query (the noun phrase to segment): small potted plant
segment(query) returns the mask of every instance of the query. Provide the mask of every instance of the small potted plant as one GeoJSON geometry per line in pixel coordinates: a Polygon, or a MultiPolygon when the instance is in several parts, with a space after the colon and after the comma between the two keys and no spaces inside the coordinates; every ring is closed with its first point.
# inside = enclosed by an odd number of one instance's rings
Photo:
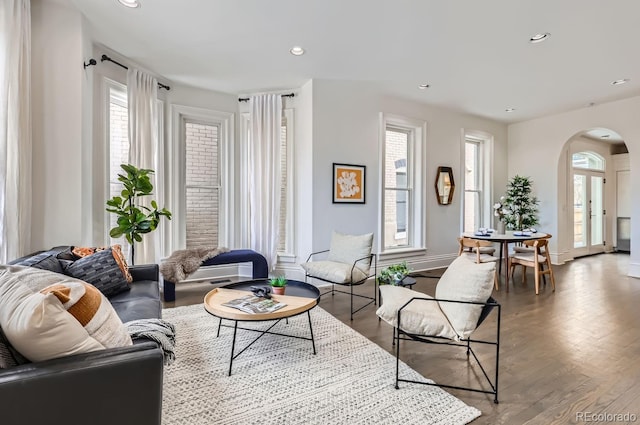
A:
{"type": "Polygon", "coordinates": [[[285,288],[287,284],[287,280],[284,276],[280,276],[278,277],[273,277],[269,279],[269,284],[271,285],[273,293],[277,295],[284,295],[285,291],[285,288]]]}
{"type": "Polygon", "coordinates": [[[406,262],[391,265],[381,270],[379,275],[377,278],[379,285],[389,284],[396,285],[404,279],[411,271],[406,262]]]}

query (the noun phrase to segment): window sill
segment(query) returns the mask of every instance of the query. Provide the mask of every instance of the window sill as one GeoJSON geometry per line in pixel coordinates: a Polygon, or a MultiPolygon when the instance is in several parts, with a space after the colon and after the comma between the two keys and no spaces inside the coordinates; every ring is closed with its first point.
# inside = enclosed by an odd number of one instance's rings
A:
{"type": "Polygon", "coordinates": [[[405,259],[413,257],[419,257],[424,255],[428,252],[426,248],[399,248],[385,251],[378,254],[378,260],[382,262],[386,260],[392,260],[405,259]]]}
{"type": "Polygon", "coordinates": [[[295,254],[285,253],[278,253],[277,256],[277,260],[278,264],[292,264],[296,263],[297,258],[295,254]]]}

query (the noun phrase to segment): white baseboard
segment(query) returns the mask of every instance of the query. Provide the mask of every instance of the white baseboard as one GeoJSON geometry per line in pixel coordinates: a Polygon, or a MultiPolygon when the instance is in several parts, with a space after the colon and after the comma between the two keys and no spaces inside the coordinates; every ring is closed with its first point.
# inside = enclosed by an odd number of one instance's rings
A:
{"type": "MultiPolygon", "coordinates": [[[[252,277],[252,262],[212,266],[205,266],[201,267],[187,279],[180,282],[181,283],[199,282],[209,280],[218,280],[227,278],[238,277],[249,279],[252,277]]],[[[407,261],[408,266],[415,272],[423,271],[442,268],[446,268],[457,256],[456,254],[446,254],[441,255],[409,259],[407,261]]],[[[294,280],[305,281],[305,272],[299,264],[279,263],[270,275],[281,276],[294,280]]],[[[384,262],[377,262],[378,269],[376,273],[391,264],[397,263],[399,260],[387,260],[384,262]]],[[[311,280],[308,281],[319,287],[328,285],[325,281],[311,280]]]]}
{"type": "MultiPolygon", "coordinates": [[[[453,253],[451,254],[447,254],[430,256],[412,259],[407,259],[407,264],[412,271],[416,272],[442,268],[446,268],[458,255],[453,253]]],[[[388,260],[382,263],[378,261],[378,271],[392,264],[398,263],[398,260],[392,261],[388,260]]]]}
{"type": "Polygon", "coordinates": [[[198,282],[208,280],[216,280],[239,276],[242,277],[246,277],[250,279],[252,275],[252,262],[244,263],[212,266],[203,266],[187,278],[179,283],[185,283],[198,282]]]}

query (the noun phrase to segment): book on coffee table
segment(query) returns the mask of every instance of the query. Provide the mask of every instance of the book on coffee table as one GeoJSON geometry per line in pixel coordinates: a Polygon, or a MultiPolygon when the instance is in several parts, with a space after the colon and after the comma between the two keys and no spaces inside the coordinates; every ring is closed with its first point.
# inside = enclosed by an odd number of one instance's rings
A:
{"type": "Polygon", "coordinates": [[[268,299],[263,297],[257,297],[253,295],[248,295],[246,296],[223,303],[222,305],[238,309],[249,314],[260,314],[273,312],[285,306],[287,304],[278,302],[272,299],[268,299]]]}

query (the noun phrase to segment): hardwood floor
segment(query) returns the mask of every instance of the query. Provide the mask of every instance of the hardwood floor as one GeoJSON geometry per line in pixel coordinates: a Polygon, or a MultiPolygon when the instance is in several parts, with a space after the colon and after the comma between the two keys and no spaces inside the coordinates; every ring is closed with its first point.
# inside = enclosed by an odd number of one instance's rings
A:
{"type": "MultiPolygon", "coordinates": [[[[521,283],[519,271],[507,294],[502,281],[500,292],[494,291],[494,297],[502,306],[499,393],[500,404],[494,404],[492,395],[452,390],[448,391],[467,403],[481,410],[483,415],[472,424],[566,424],[587,422],[587,414],[636,414],[636,422],[640,422],[640,280],[626,276],[629,256],[624,254],[605,254],[582,258],[554,268],[557,289],[553,293],[549,283],[541,288],[538,297],[534,292],[533,275],[530,268],[526,286],[521,283]]],[[[403,342],[401,358],[418,372],[435,381],[466,385],[479,385],[477,368],[468,366],[465,350],[452,347],[439,347],[413,342],[403,342]]],[[[349,320],[349,296],[341,294],[323,297],[320,306],[357,331],[392,353],[391,328],[375,316],[375,307],[370,306],[355,315],[353,322],[349,320]]],[[[177,288],[178,303],[168,303],[167,307],[202,302],[202,297],[212,287],[206,283],[177,288]]],[[[418,277],[415,289],[432,295],[438,279],[418,277]]],[[[492,348],[479,347],[477,351],[491,374],[493,362],[492,348]]],[[[493,317],[477,330],[473,337],[489,337],[496,327],[493,317]]],[[[421,273],[430,276],[440,276],[442,269],[421,273]]],[[[368,295],[372,290],[369,285],[359,289],[368,295]]]]}

